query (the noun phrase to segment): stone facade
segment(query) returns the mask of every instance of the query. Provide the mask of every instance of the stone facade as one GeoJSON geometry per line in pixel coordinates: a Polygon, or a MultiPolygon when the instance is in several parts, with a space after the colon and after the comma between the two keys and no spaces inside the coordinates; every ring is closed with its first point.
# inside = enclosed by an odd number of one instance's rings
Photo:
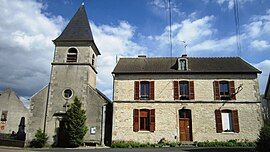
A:
{"type": "MultiPolygon", "coordinates": [[[[85,97],[87,96],[86,91],[88,84],[89,73],[92,72],[89,66],[85,65],[69,65],[68,63],[64,65],[53,65],[52,68],[50,87],[49,93],[50,91],[48,106],[46,124],[46,131],[49,135],[53,135],[57,133],[57,129],[55,129],[59,127],[59,122],[61,118],[55,117],[54,116],[55,113],[65,113],[65,108],[64,106],[66,102],[71,103],[76,95],[81,100],[84,106],[86,106],[86,102],[85,97]],[[63,91],[66,89],[71,89],[73,92],[73,97],[70,99],[65,99],[63,96],[63,91]]],[[[66,63],[66,55],[69,47],[56,47],[56,51],[53,63],[66,63]]],[[[78,51],[78,63],[80,62],[85,63],[84,57],[84,52],[91,52],[90,46],[88,49],[77,47],[78,51]]],[[[53,142],[53,138],[50,138],[50,142],[53,142]]],[[[54,139],[55,141],[58,139],[54,139]]]]}
{"type": "MultiPolygon", "coordinates": [[[[16,132],[18,131],[18,127],[20,123],[22,117],[25,117],[26,122],[24,123],[27,123],[28,114],[28,110],[24,105],[23,103],[12,89],[6,89],[2,92],[0,92],[0,110],[1,118],[3,113],[7,112],[6,121],[0,121],[0,133],[7,133],[11,134],[13,130],[14,131],[16,132]]],[[[29,126],[26,126],[26,130],[27,128],[29,126]]]]}
{"type": "Polygon", "coordinates": [[[253,101],[258,102],[260,98],[259,89],[257,78],[256,74],[245,75],[235,74],[224,74],[220,75],[216,74],[202,75],[202,74],[168,75],[164,74],[152,75],[145,74],[144,75],[134,74],[130,75],[116,75],[114,79],[114,101],[134,101],[134,81],[144,81],[142,80],[150,81],[155,80],[155,101],[174,101],[173,94],[173,81],[194,81],[195,99],[197,101],[214,101],[213,86],[213,81],[219,81],[224,80],[228,81],[233,80],[235,83],[235,87],[237,87],[241,84],[243,84],[243,90],[236,95],[237,101],[253,101]]]}
{"type": "Polygon", "coordinates": [[[83,66],[77,66],[72,64],[70,65],[66,64],[65,69],[61,68],[64,66],[60,65],[55,65],[52,67],[57,69],[53,70],[55,69],[52,70],[53,72],[58,71],[58,73],[53,73],[52,77],[52,81],[57,77],[63,77],[68,76],[71,78],[76,78],[76,75],[80,75],[82,77],[78,77],[80,81],[73,81],[75,82],[79,82],[83,80],[88,82],[83,82],[81,83],[86,83],[90,85],[91,87],[96,88],[96,73],[95,68],[96,70],[97,56],[91,46],[57,46],[55,50],[55,54],[53,63],[51,64],[58,64],[62,63],[65,64],[66,62],[67,51],[71,48],[75,48],[78,52],[77,59],[77,63],[82,63],[87,65],[83,66]],[[62,71],[60,71],[56,68],[60,67],[62,71]],[[94,60],[94,64],[92,64],[92,60],[94,60]],[[71,73],[71,72],[75,72],[76,73],[71,73]],[[94,54],[94,58],[92,58],[93,56],[94,54]],[[73,71],[76,70],[78,71],[73,71]]]}
{"type": "Polygon", "coordinates": [[[31,97],[30,103],[30,107],[29,112],[30,110],[29,117],[28,128],[27,133],[27,140],[30,141],[33,139],[34,139],[36,131],[39,129],[44,129],[45,114],[46,109],[46,105],[48,93],[48,86],[45,86],[45,87],[31,97]]]}
{"type": "Polygon", "coordinates": [[[83,4],[74,16],[61,35],[54,41],[55,45],[55,51],[51,69],[50,83],[31,98],[29,129],[29,133],[27,137],[28,142],[32,140],[37,129],[41,128],[46,132],[49,137],[48,143],[58,146],[64,146],[65,136],[63,130],[66,116],[65,114],[68,107],[73,101],[75,97],[78,97],[86,111],[87,118],[86,123],[88,130],[84,138],[85,143],[92,143],[101,145],[106,144],[110,144],[110,138],[105,138],[105,133],[109,137],[108,135],[111,130],[111,124],[105,123],[106,117],[111,117],[111,114],[107,111],[111,111],[110,100],[96,88],[96,80],[97,68],[96,70],[97,56],[100,54],[94,43],[91,33],[91,31],[83,4]],[[68,90],[69,94],[64,92],[68,90]],[[73,49],[73,53],[69,51],[73,49]]]}
{"type": "MultiPolygon", "coordinates": [[[[70,47],[56,47],[56,51],[53,63],[49,91],[49,96],[48,93],[48,85],[40,91],[31,98],[31,112],[30,117],[29,128],[28,141],[34,138],[34,134],[36,130],[40,128],[45,130],[45,131],[49,136],[49,143],[52,144],[58,142],[57,134],[59,129],[59,124],[62,118],[54,115],[66,112],[64,106],[66,102],[72,103],[76,95],[80,99],[83,104],[85,110],[87,114],[87,121],[88,131],[85,137],[85,142],[89,142],[93,143],[102,144],[104,143],[105,118],[104,112],[106,111],[106,106],[108,103],[108,99],[106,99],[99,94],[96,89],[96,73],[95,69],[91,66],[82,64],[70,64],[65,61],[67,52],[70,47]],[[69,99],[63,98],[63,91],[66,89],[71,89],[73,92],[73,96],[69,99]],[[96,130],[95,133],[91,134],[90,130],[93,126],[96,130]]],[[[94,52],[90,47],[76,47],[80,53],[78,55],[78,62],[91,64],[93,64],[89,62],[92,61],[91,57],[94,52]]],[[[95,62],[96,64],[96,57],[95,62]]]]}
{"type": "Polygon", "coordinates": [[[255,141],[263,122],[262,120],[261,107],[259,93],[259,88],[257,78],[257,74],[177,74],[115,74],[114,79],[114,98],[113,127],[112,140],[129,140],[141,142],[148,142],[155,143],[164,138],[169,141],[180,141],[179,124],[179,110],[183,109],[187,109],[191,110],[192,128],[192,141],[211,141],[215,140],[224,141],[232,139],[247,140],[255,141]],[[238,110],[238,114],[240,133],[230,132],[216,133],[215,110],[220,109],[238,110]],[[143,131],[133,132],[133,109],[155,109],[155,132],[143,131]],[[234,81],[236,87],[242,85],[243,89],[236,96],[236,100],[230,100],[225,102],[220,100],[214,100],[213,81],[234,81]],[[154,81],[155,85],[155,100],[143,101],[134,101],[134,81],[154,81]],[[182,80],[194,81],[194,86],[195,100],[174,100],[173,89],[173,81],[184,81],[182,80]]]}

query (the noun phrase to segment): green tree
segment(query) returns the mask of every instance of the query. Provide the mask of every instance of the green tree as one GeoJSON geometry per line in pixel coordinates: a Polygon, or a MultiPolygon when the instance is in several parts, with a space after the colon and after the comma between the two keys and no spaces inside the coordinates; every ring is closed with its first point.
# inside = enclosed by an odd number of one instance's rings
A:
{"type": "Polygon", "coordinates": [[[68,147],[77,147],[81,145],[83,145],[83,139],[88,129],[86,125],[85,124],[87,118],[86,115],[86,111],[82,109],[82,104],[80,100],[76,97],[75,96],[74,103],[71,104],[69,109],[67,110],[66,125],[65,124],[66,130],[65,128],[66,133],[68,140],[67,138],[68,143],[68,147]]]}
{"type": "Polygon", "coordinates": [[[259,152],[270,152],[270,125],[268,124],[266,124],[261,128],[259,137],[256,144],[257,144],[256,149],[259,152]]]}

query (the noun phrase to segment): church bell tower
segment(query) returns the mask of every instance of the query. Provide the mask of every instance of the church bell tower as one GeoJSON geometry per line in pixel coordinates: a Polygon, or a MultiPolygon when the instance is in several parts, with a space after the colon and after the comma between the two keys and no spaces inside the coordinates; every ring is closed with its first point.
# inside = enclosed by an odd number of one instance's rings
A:
{"type": "Polygon", "coordinates": [[[81,5],[64,30],[59,37],[54,40],[55,48],[54,56],[51,69],[51,74],[49,88],[48,101],[46,113],[46,132],[49,134],[55,134],[54,126],[57,122],[58,127],[61,123],[62,115],[64,115],[67,109],[67,107],[73,100],[76,95],[81,100],[84,105],[86,104],[87,87],[92,87],[90,88],[96,89],[96,74],[97,57],[100,53],[94,41],[92,33],[87,16],[84,5],[81,5]]]}

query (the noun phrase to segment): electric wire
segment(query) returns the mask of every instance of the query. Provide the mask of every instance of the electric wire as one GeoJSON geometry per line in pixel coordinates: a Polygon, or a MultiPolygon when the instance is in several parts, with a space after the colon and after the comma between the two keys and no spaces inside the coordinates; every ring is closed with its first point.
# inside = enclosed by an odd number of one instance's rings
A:
{"type": "Polygon", "coordinates": [[[238,0],[234,0],[233,3],[234,1],[234,18],[235,22],[236,36],[237,51],[237,55],[240,56],[241,54],[241,48],[242,50],[241,45],[241,41],[240,28],[239,21],[240,23],[239,14],[239,9],[238,0]]]}
{"type": "Polygon", "coordinates": [[[172,58],[172,30],[171,28],[172,24],[172,20],[171,5],[171,0],[168,0],[169,6],[169,33],[170,47],[170,52],[171,54],[170,54],[172,58]]]}

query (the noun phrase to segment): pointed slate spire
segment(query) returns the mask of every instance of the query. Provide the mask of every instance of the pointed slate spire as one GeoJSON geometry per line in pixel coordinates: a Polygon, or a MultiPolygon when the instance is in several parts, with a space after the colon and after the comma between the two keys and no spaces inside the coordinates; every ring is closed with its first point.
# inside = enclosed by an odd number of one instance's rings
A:
{"type": "Polygon", "coordinates": [[[100,54],[94,42],[94,41],[91,29],[89,23],[87,15],[85,9],[83,2],[82,4],[70,21],[64,30],[59,37],[52,41],[58,46],[62,46],[77,45],[89,45],[93,46],[96,50],[98,55],[100,55],[100,54]]]}

